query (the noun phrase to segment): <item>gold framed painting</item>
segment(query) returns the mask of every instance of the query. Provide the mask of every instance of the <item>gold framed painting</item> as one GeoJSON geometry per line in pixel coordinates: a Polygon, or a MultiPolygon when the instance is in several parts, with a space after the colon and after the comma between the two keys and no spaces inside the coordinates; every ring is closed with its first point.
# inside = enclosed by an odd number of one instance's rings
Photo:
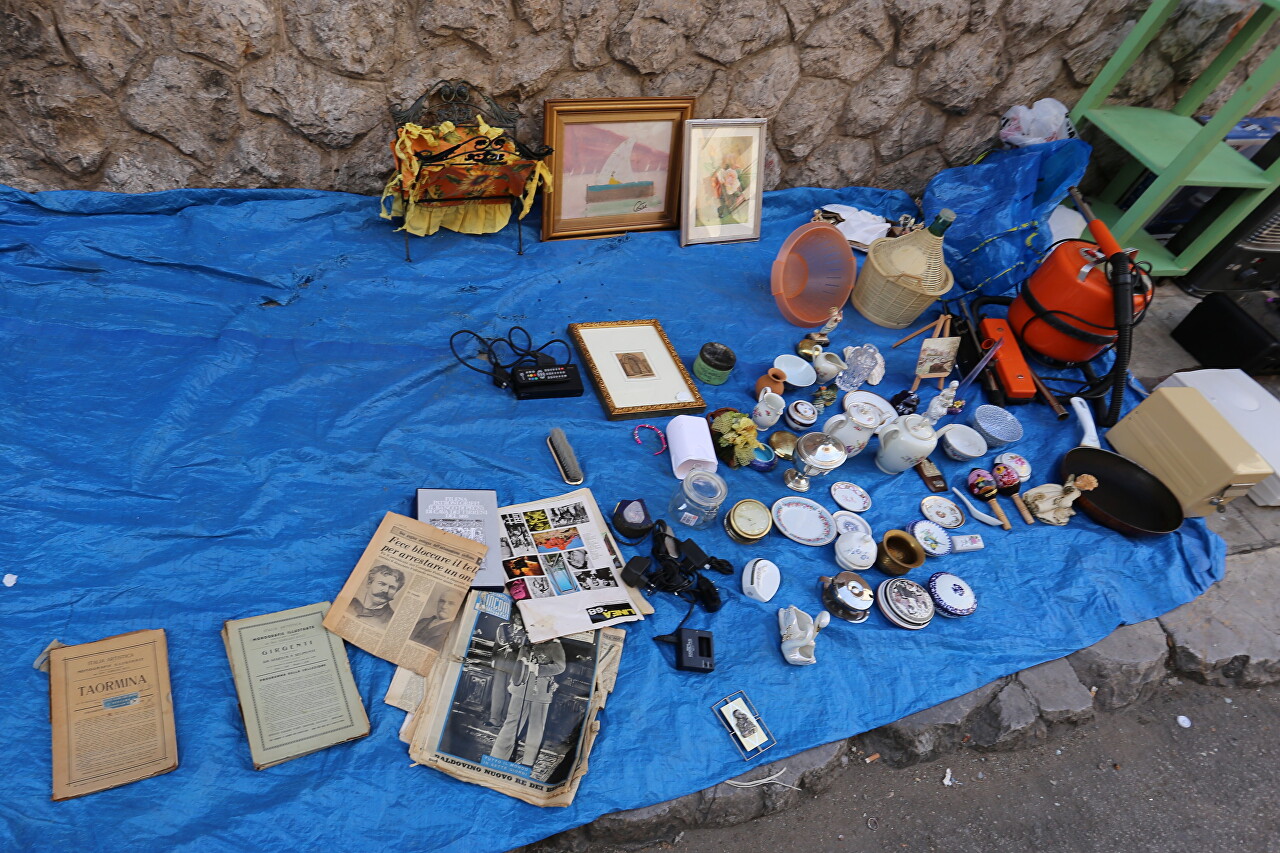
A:
{"type": "Polygon", "coordinates": [[[657,319],[570,324],[569,331],[609,419],[618,420],[656,414],[673,415],[705,411],[706,404],[657,319]]]}
{"type": "Polygon", "coordinates": [[[749,241],[760,239],[761,223],[763,162],[766,148],[767,119],[708,119],[686,121],[680,240],[682,246],[700,243],[749,241]]]}
{"type": "Polygon", "coordinates": [[[681,155],[685,122],[692,117],[694,98],[653,97],[546,100],[545,107],[544,141],[555,151],[545,160],[553,174],[552,192],[543,196],[542,239],[547,240],[612,236],[630,231],[672,229],[679,225],[681,155]]]}

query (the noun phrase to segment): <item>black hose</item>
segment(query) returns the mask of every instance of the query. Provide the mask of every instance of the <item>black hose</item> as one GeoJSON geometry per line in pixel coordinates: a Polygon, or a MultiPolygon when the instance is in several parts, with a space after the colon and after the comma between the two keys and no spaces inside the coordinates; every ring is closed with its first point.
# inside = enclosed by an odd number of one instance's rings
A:
{"type": "Polygon", "coordinates": [[[1127,383],[1127,377],[1132,345],[1134,276],[1130,259],[1122,251],[1109,258],[1110,278],[1113,289],[1116,333],[1115,350],[1115,362],[1110,373],[1111,381],[1111,395],[1109,408],[1102,419],[1102,426],[1113,427],[1119,420],[1127,383]]]}

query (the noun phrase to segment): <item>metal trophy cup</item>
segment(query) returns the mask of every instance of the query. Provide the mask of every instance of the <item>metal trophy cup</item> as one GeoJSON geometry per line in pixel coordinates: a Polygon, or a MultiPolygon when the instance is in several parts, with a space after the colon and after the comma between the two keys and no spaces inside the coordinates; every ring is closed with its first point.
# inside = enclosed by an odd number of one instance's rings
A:
{"type": "Polygon", "coordinates": [[[793,459],[793,468],[786,471],[784,475],[784,481],[788,488],[798,492],[807,492],[811,485],[810,477],[822,476],[839,467],[846,461],[847,456],[843,443],[821,432],[810,432],[800,437],[796,443],[793,459]]]}

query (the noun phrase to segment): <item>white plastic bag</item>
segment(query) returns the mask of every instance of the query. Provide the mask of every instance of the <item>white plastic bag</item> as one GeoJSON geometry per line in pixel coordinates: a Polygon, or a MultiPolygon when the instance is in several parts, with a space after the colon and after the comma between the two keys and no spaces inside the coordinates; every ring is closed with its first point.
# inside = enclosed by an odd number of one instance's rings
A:
{"type": "Polygon", "coordinates": [[[1076,133],[1068,117],[1069,109],[1057,99],[1047,98],[1036,101],[1030,108],[1020,105],[1010,108],[1002,118],[998,137],[1005,143],[1013,147],[1021,147],[1075,137],[1076,133]]]}

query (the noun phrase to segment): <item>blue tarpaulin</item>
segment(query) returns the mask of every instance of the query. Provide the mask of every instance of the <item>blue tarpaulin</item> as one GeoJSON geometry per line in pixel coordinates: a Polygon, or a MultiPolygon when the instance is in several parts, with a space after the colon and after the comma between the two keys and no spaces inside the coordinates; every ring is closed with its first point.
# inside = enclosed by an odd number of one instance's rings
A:
{"type": "MultiPolygon", "coordinates": [[[[660,513],[676,485],[667,459],[632,441],[633,422],[609,422],[596,397],[519,402],[453,360],[446,341],[459,328],[496,336],[519,324],[539,340],[565,336],[567,323],[658,317],[686,364],[709,339],[735,348],[739,366],[723,386],[699,385],[710,407],[751,408],[754,380],[806,332],[783,321],[769,293],[770,265],[783,239],[821,204],[840,202],[896,217],[915,208],[901,192],[796,189],[767,194],[760,242],[679,248],[675,231],[546,244],[531,240],[517,257],[514,234],[413,238],[413,262],[371,198],[323,192],[186,190],[135,196],[0,189],[0,340],[6,369],[0,384],[1,572],[18,576],[0,595],[4,663],[2,848],[161,851],[285,851],[321,844],[347,852],[399,847],[498,852],[590,821],[603,813],[650,804],[708,787],[748,769],[710,709],[720,698],[744,689],[778,739],[770,760],[876,727],[1021,669],[1086,647],[1119,626],[1160,615],[1203,592],[1224,570],[1224,544],[1197,519],[1170,536],[1130,540],[1079,515],[1067,528],[1016,525],[1010,533],[969,521],[961,531],[983,535],[986,550],[932,559],[913,578],[944,568],[966,577],[980,598],[976,614],[905,632],[875,614],[861,626],[838,622],[820,634],[815,667],[789,667],[779,653],[775,611],[788,604],[819,611],[817,576],[835,571],[832,549],[803,547],[774,533],[755,548],[734,544],[717,525],[695,536],[705,550],[740,567],[754,556],[773,558],[785,576],[779,595],[768,605],[745,599],[735,578],[719,578],[727,604],[716,614],[695,613],[688,625],[715,632],[718,664],[712,674],[677,673],[670,648],[651,639],[674,629],[686,606],[659,594],[654,617],[629,626],[620,672],[582,788],[569,809],[541,809],[412,765],[396,733],[404,715],[381,701],[394,667],[352,647],[349,655],[374,728],[370,737],[254,772],[219,632],[223,622],[334,598],[386,510],[410,514],[417,487],[493,488],[504,505],[568,492],[544,444],[551,427],[565,428],[601,508],[638,496],[660,513]],[[81,643],[145,627],[167,630],[181,766],[170,774],[63,803],[51,803],[47,677],[30,664],[47,642],[81,643]]],[[[887,477],[873,466],[874,444],[838,472],[873,495],[866,517],[878,534],[917,519],[924,486],[913,472],[887,477]]],[[[1035,405],[1017,408],[1028,434],[1016,448],[1034,464],[1033,484],[1055,480],[1059,457],[1077,442],[1079,430],[1035,405]]],[[[900,334],[873,326],[849,308],[833,344],[875,343],[889,355],[885,397],[909,384],[919,344],[888,349],[900,334]]],[[[787,494],[779,471],[725,470],[731,501],[751,497],[770,503],[787,494]]],[[[953,484],[971,467],[934,455],[953,484]]],[[[810,494],[833,510],[826,481],[810,494]]]]}

